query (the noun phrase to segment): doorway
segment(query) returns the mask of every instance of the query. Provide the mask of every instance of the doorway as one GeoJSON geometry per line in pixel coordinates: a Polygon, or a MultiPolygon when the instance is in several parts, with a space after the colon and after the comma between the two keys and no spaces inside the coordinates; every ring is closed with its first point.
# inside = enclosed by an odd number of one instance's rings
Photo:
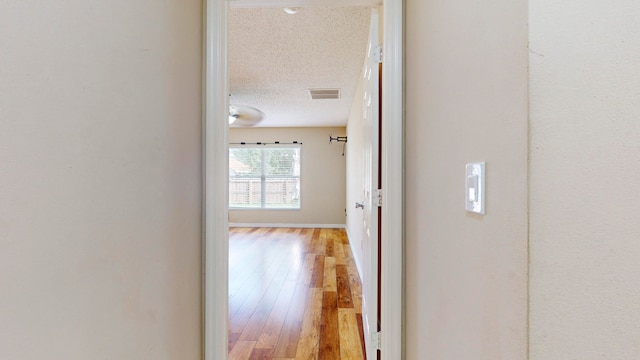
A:
{"type": "MultiPolygon", "coordinates": [[[[228,151],[228,90],[226,53],[228,0],[206,0],[205,60],[205,156],[204,250],[205,254],[204,303],[204,334],[203,339],[205,360],[227,359],[228,293],[228,151]]],[[[381,321],[384,326],[380,339],[381,359],[402,359],[402,275],[403,193],[402,189],[403,175],[403,143],[402,98],[403,80],[402,53],[403,5],[401,0],[386,0],[383,7],[384,19],[383,76],[385,80],[383,88],[384,96],[382,105],[383,129],[382,177],[383,195],[382,217],[385,221],[381,227],[382,240],[381,249],[381,321]]]]}

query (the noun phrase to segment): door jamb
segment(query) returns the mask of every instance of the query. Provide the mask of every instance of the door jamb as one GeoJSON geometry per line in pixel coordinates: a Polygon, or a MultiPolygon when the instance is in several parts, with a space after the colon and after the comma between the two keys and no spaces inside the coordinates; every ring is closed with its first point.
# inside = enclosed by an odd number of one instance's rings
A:
{"type": "Polygon", "coordinates": [[[226,50],[227,46],[227,26],[228,6],[226,0],[204,0],[204,72],[205,76],[203,89],[204,113],[203,135],[204,141],[203,153],[204,163],[204,224],[203,233],[204,265],[203,334],[202,338],[203,356],[205,360],[228,359],[228,180],[228,105],[227,62],[226,50]]]}
{"type": "MultiPolygon", "coordinates": [[[[204,140],[204,229],[203,240],[204,257],[203,354],[205,360],[223,360],[228,358],[228,130],[227,37],[228,0],[204,0],[205,27],[204,40],[204,140]]],[[[383,60],[382,135],[382,183],[384,191],[384,204],[382,208],[382,222],[381,321],[383,327],[381,339],[381,360],[403,359],[403,299],[404,193],[404,149],[403,88],[404,71],[403,66],[403,0],[383,0],[383,60]]]]}
{"type": "Polygon", "coordinates": [[[384,0],[383,9],[383,35],[382,90],[382,187],[384,196],[382,208],[381,239],[381,308],[381,323],[382,327],[380,343],[382,360],[403,359],[404,319],[403,255],[404,239],[404,101],[404,55],[403,43],[404,31],[404,0],[384,0]]]}

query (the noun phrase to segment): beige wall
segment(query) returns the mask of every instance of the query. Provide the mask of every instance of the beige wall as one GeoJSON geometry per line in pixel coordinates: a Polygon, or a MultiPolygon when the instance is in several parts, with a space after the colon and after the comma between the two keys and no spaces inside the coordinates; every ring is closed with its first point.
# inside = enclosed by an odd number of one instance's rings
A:
{"type": "Polygon", "coordinates": [[[640,3],[635,0],[620,0],[612,2],[592,2],[572,1],[552,2],[532,0],[530,6],[531,183],[531,359],[637,359],[640,355],[640,299],[638,290],[640,269],[640,145],[640,88],[638,60],[640,56],[640,3]]]}
{"type": "Polygon", "coordinates": [[[0,2],[0,256],[0,359],[200,359],[201,181],[201,18],[201,1],[190,0],[148,1],[78,1],[50,2],[29,0],[0,2]]]}
{"type": "Polygon", "coordinates": [[[346,229],[354,257],[360,269],[363,253],[362,245],[363,235],[363,209],[355,209],[355,202],[364,202],[364,180],[363,182],[364,170],[363,135],[364,77],[360,74],[348,122],[346,131],[348,138],[346,157],[346,195],[347,207],[346,229]]]}
{"type": "Polygon", "coordinates": [[[460,1],[406,0],[406,7],[406,290],[406,359],[424,360],[503,359],[515,360],[527,358],[527,25],[527,0],[501,0],[488,2],[460,1]],[[465,163],[487,161],[486,216],[472,215],[464,211],[465,163]]]}
{"type": "Polygon", "coordinates": [[[345,136],[345,127],[327,128],[308,128],[231,128],[229,134],[229,142],[272,142],[276,141],[287,142],[297,141],[302,143],[301,152],[301,210],[230,210],[229,219],[230,223],[248,223],[318,225],[345,225],[345,220],[346,174],[345,169],[346,157],[342,157],[343,143],[329,143],[329,135],[338,136],[345,136]]]}

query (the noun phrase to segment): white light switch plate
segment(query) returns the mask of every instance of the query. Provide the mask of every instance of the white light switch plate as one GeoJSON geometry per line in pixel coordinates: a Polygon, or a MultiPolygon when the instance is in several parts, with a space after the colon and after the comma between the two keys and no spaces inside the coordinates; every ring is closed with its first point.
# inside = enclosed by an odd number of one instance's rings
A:
{"type": "Polygon", "coordinates": [[[472,163],[466,164],[466,189],[465,193],[466,203],[465,207],[467,211],[485,215],[485,162],[479,162],[477,163],[472,163]]]}

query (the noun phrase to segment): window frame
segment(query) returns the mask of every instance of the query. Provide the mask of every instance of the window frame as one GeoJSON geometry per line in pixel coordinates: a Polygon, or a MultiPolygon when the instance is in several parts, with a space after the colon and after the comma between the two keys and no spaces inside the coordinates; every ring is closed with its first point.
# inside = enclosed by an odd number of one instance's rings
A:
{"type": "MultiPolygon", "coordinates": [[[[265,152],[262,151],[261,175],[252,178],[260,180],[261,201],[259,206],[250,206],[246,207],[238,206],[233,206],[230,200],[228,206],[229,210],[242,211],[298,211],[302,209],[302,157],[302,147],[300,143],[289,144],[269,143],[242,143],[238,144],[229,144],[229,160],[231,160],[231,149],[259,149],[263,150],[270,149],[276,149],[293,148],[297,149],[298,155],[298,175],[266,175],[265,152]],[[298,202],[296,207],[269,207],[266,198],[266,189],[268,177],[277,178],[288,178],[297,179],[298,183],[298,202]]],[[[231,183],[232,177],[230,169],[228,178],[229,184],[229,198],[231,198],[231,183]]]]}

